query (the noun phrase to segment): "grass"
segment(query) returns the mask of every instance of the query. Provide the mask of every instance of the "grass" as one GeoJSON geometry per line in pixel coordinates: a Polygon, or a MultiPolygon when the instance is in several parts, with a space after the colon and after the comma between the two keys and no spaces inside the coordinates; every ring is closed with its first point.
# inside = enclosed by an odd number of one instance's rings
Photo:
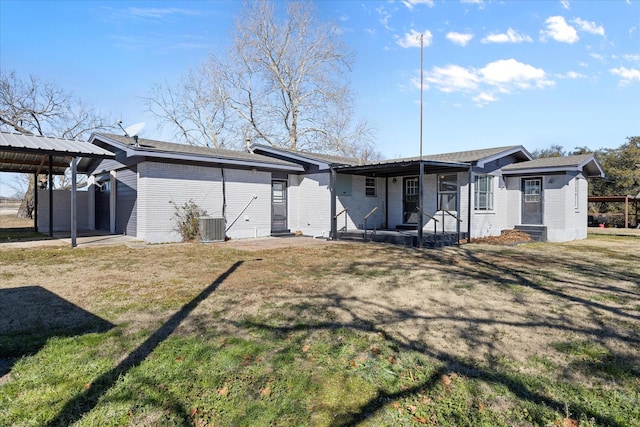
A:
{"type": "Polygon", "coordinates": [[[640,271],[627,268],[640,260],[632,251],[638,239],[591,237],[588,241],[565,244],[534,244],[505,248],[477,245],[421,252],[382,245],[333,245],[252,252],[202,245],[157,246],[141,249],[124,248],[0,250],[0,313],[6,321],[0,328],[0,425],[155,425],[318,426],[379,425],[498,426],[579,425],[640,426],[640,344],[638,287],[640,271]],[[6,299],[27,291],[50,298],[44,303],[33,297],[34,318],[27,322],[6,299]]]}

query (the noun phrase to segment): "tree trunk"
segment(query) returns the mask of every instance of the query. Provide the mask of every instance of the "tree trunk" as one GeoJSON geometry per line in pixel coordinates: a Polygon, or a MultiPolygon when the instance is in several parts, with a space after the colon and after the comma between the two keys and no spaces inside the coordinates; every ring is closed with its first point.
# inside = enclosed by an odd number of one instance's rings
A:
{"type": "Polygon", "coordinates": [[[33,219],[34,201],[34,197],[35,185],[32,175],[29,180],[28,188],[23,198],[16,217],[23,219],[33,219]]]}

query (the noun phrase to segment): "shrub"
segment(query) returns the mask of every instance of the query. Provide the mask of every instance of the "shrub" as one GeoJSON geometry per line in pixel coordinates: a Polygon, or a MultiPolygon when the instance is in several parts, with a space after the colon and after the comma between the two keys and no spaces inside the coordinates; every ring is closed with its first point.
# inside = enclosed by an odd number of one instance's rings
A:
{"type": "Polygon", "coordinates": [[[175,210],[173,218],[175,225],[173,229],[181,235],[184,242],[196,241],[200,237],[199,222],[199,218],[207,215],[207,212],[199,207],[191,198],[181,206],[172,201],[168,202],[174,206],[175,210]]]}

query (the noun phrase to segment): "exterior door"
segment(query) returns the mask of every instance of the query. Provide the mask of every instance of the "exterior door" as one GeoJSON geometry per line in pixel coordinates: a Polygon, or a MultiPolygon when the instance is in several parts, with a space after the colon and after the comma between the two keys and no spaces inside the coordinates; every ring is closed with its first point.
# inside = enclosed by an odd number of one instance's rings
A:
{"type": "Polygon", "coordinates": [[[272,215],[271,228],[272,232],[287,231],[287,182],[282,180],[272,180],[272,215]]]}
{"type": "Polygon", "coordinates": [[[110,231],[110,181],[102,181],[95,187],[95,226],[96,230],[106,231],[110,231]]]}
{"type": "Polygon", "coordinates": [[[542,186],[542,178],[526,178],[522,180],[522,224],[543,224],[543,209],[542,186]]]}
{"type": "Polygon", "coordinates": [[[419,177],[405,177],[403,180],[403,224],[417,224],[418,220],[419,204],[419,177]]]}

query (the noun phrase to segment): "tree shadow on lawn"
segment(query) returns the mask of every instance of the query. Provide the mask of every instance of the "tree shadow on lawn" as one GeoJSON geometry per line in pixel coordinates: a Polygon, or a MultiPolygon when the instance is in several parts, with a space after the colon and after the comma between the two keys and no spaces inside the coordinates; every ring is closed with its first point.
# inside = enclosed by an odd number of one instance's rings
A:
{"type": "MultiPolygon", "coordinates": [[[[620,354],[617,344],[640,345],[638,331],[628,327],[616,328],[617,319],[627,321],[629,325],[637,322],[640,318],[637,313],[638,307],[621,307],[592,300],[563,289],[562,285],[567,283],[566,278],[552,273],[546,278],[550,283],[537,280],[537,266],[552,265],[566,270],[576,266],[568,259],[561,260],[550,250],[534,259],[526,259],[526,264],[534,266],[529,270],[519,265],[517,258],[509,254],[491,253],[492,258],[485,259],[474,250],[459,248],[454,252],[428,251],[409,257],[409,268],[421,269],[425,264],[445,274],[463,268],[466,281],[495,283],[497,287],[510,288],[523,305],[527,304],[525,291],[534,292],[586,310],[589,314],[585,324],[572,319],[571,314],[561,315],[533,311],[521,314],[520,320],[504,320],[499,316],[476,316],[465,307],[452,307],[443,314],[432,314],[431,310],[398,309],[390,303],[380,303],[336,294],[308,295],[302,310],[312,309],[316,313],[342,311],[340,318],[350,321],[303,322],[308,316],[286,319],[278,325],[254,320],[234,323],[235,327],[254,328],[262,331],[274,339],[282,339],[295,332],[304,331],[309,335],[314,331],[345,329],[382,335],[390,347],[408,352],[415,351],[440,362],[440,368],[419,383],[397,392],[389,392],[379,388],[374,396],[358,408],[356,412],[337,414],[333,426],[354,426],[364,421],[394,401],[419,394],[440,385],[442,374],[454,372],[488,383],[502,386],[522,402],[529,402],[541,408],[548,408],[559,414],[566,414],[567,402],[553,397],[543,389],[534,389],[525,377],[509,374],[489,360],[487,365],[480,366],[451,352],[428,347],[421,341],[410,338],[402,333],[401,322],[411,320],[423,323],[442,320],[464,323],[472,328],[483,325],[512,327],[535,330],[541,328],[549,331],[560,340],[568,334],[598,345],[603,349],[603,357],[584,361],[577,360],[570,363],[573,368],[582,372],[597,383],[601,379],[638,377],[640,373],[640,359],[635,354],[629,355],[620,354]],[[464,262],[465,267],[458,267],[455,258],[464,262]],[[602,318],[603,313],[611,317],[606,322],[602,318]]],[[[375,264],[360,260],[339,267],[343,274],[361,273],[367,269],[390,272],[400,269],[407,269],[406,258],[395,248],[381,249],[389,255],[384,262],[376,258],[375,264]],[[398,259],[403,259],[403,264],[399,266],[398,259]]],[[[615,418],[592,407],[588,401],[572,399],[571,411],[583,418],[591,419],[598,425],[623,426],[615,418]]],[[[616,292],[621,289],[615,286],[600,287],[589,279],[595,272],[600,278],[607,261],[603,260],[582,272],[582,281],[576,281],[574,285],[582,287],[581,291],[592,289],[616,292]]],[[[472,348],[481,347],[495,349],[491,337],[463,330],[451,340],[462,340],[472,348]]],[[[634,283],[639,278],[636,273],[610,269],[607,278],[634,283]]],[[[532,417],[534,423],[542,424],[549,420],[532,417]]],[[[359,286],[366,286],[366,277],[361,276],[363,280],[359,286]]]]}
{"type": "MultiPolygon", "coordinates": [[[[234,327],[260,331],[275,340],[292,342],[288,345],[301,345],[302,339],[290,340],[291,334],[303,331],[306,337],[317,331],[327,331],[348,330],[381,336],[388,346],[398,352],[415,352],[439,362],[439,366],[425,380],[396,392],[388,392],[379,387],[374,396],[356,410],[334,415],[332,426],[355,426],[365,421],[392,402],[433,391],[442,384],[442,377],[455,373],[487,383],[502,385],[521,401],[529,402],[540,407],[549,408],[559,414],[565,414],[567,410],[567,402],[558,400],[546,395],[543,390],[534,390],[531,384],[515,376],[502,372],[497,361],[491,362],[483,367],[450,353],[427,347],[423,342],[408,338],[399,333],[389,333],[386,327],[407,319],[452,320],[446,316],[425,316],[410,310],[394,310],[386,306],[376,306],[370,302],[334,294],[317,297],[323,302],[305,304],[303,310],[312,309],[314,313],[337,309],[350,314],[352,320],[348,322],[312,322],[306,323],[286,321],[286,326],[278,326],[254,320],[231,322],[234,327]],[[350,307],[363,304],[386,311],[381,318],[387,319],[374,325],[371,320],[361,317],[350,307]]],[[[587,402],[579,404],[574,402],[570,405],[572,412],[592,420],[597,424],[618,427],[624,426],[611,417],[592,409],[587,402]]],[[[617,366],[624,371],[624,375],[639,375],[640,371],[633,366],[639,364],[640,360],[626,360],[617,366]]],[[[602,372],[589,372],[593,377],[602,374],[604,379],[608,374],[607,367],[594,366],[602,372]]],[[[487,323],[487,319],[467,317],[465,321],[477,324],[487,323]]],[[[533,423],[541,425],[548,421],[531,414],[533,423]]],[[[601,332],[593,330],[581,330],[577,332],[599,336],[601,332]]],[[[479,344],[482,338],[477,337],[467,337],[461,334],[460,338],[474,340],[479,344]]],[[[537,323],[521,323],[519,327],[536,327],[537,323]]],[[[314,297],[309,295],[308,300],[312,301],[314,297]]],[[[624,338],[615,335],[615,339],[624,338]]]]}
{"type": "Polygon", "coordinates": [[[68,337],[92,333],[101,333],[109,331],[115,325],[83,309],[40,286],[26,286],[16,288],[0,289],[0,379],[10,372],[15,361],[22,357],[35,354],[42,349],[48,340],[53,337],[68,337]]]}
{"type": "MultiPolygon", "coordinates": [[[[116,382],[122,376],[140,364],[164,341],[170,336],[181,323],[198,305],[212,294],[244,261],[237,261],[198,295],[173,315],[157,330],[115,367],[92,382],[86,390],[68,401],[52,421],[48,422],[47,426],[66,426],[75,423],[96,406],[100,397],[104,395],[116,382]]],[[[179,409],[183,416],[184,425],[190,424],[187,416],[188,410],[184,408],[179,408],[179,404],[173,402],[174,410],[179,409]]]]}

